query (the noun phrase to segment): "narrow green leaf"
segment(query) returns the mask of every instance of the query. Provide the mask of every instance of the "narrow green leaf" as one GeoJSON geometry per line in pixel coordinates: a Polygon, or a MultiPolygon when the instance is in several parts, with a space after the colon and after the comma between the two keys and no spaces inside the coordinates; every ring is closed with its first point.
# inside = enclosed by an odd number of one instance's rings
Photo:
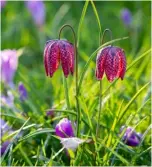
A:
{"type": "MultiPolygon", "coordinates": [[[[61,112],[70,114],[74,115],[78,115],[77,114],[74,110],[69,110],[57,109],[53,109],[53,111],[56,112],[61,112]]],[[[52,110],[52,109],[48,109],[45,111],[49,111],[52,110]]]]}
{"type": "Polygon", "coordinates": [[[17,119],[21,121],[24,121],[24,123],[26,119],[23,118],[25,117],[20,118],[21,116],[20,115],[16,115],[5,113],[1,113],[0,116],[4,116],[11,117],[17,119]]]}
{"type": "Polygon", "coordinates": [[[95,5],[93,1],[94,0],[90,0],[94,13],[96,17],[99,29],[99,47],[101,44],[101,33],[102,29],[101,31],[101,25],[98,13],[95,5]]]}
{"type": "Polygon", "coordinates": [[[51,160],[55,159],[65,148],[64,147],[62,148],[53,156],[52,156],[51,160]]]}
{"type": "Polygon", "coordinates": [[[81,15],[79,24],[78,29],[77,42],[77,48],[79,46],[80,34],[82,26],[82,24],[84,20],[84,18],[86,14],[87,9],[89,2],[90,1],[86,0],[85,4],[83,8],[82,14],[81,15]]]}
{"type": "Polygon", "coordinates": [[[12,145],[15,141],[15,139],[16,141],[19,134],[24,127],[30,119],[29,117],[21,127],[16,135],[15,135],[10,143],[6,149],[3,155],[0,160],[0,164],[2,164],[2,162],[3,162],[6,155],[12,145]]]}
{"type": "Polygon", "coordinates": [[[151,49],[150,49],[145,52],[140,56],[136,59],[128,66],[126,71],[127,71],[131,68],[138,62],[140,61],[138,60],[140,60],[146,56],[149,55],[147,54],[151,52],[151,49]]]}
{"type": "Polygon", "coordinates": [[[94,0],[90,0],[91,4],[93,8],[94,13],[96,17],[98,25],[100,31],[101,33],[101,25],[98,13],[93,1],[94,0]]]}
{"type": "MultiPolygon", "coordinates": [[[[13,136],[20,131],[20,130],[21,129],[17,130],[8,135],[9,136],[4,137],[4,141],[9,139],[9,138],[13,136]]],[[[35,127],[36,125],[37,124],[33,124],[26,126],[21,130],[26,130],[32,127],[35,127]]]]}
{"type": "MultiPolygon", "coordinates": [[[[105,143],[104,144],[102,143],[103,144],[99,143],[101,145],[103,146],[101,147],[104,147],[110,152],[120,159],[120,161],[122,161],[125,165],[129,166],[130,163],[124,158],[122,156],[112,149],[108,147],[107,147],[105,143]]],[[[104,161],[104,163],[105,163],[105,162],[104,161]]]]}
{"type": "Polygon", "coordinates": [[[140,94],[150,83],[149,81],[148,83],[147,83],[137,92],[127,104],[122,112],[122,114],[120,116],[119,121],[120,121],[127,111],[130,106],[134,101],[140,94]]]}
{"type": "Polygon", "coordinates": [[[28,157],[27,155],[22,148],[22,146],[19,147],[20,152],[26,161],[29,165],[29,166],[33,166],[32,162],[31,161],[28,157]]]}
{"type": "Polygon", "coordinates": [[[48,128],[43,128],[45,129],[41,129],[33,132],[25,136],[18,141],[20,142],[27,139],[35,136],[40,134],[47,133],[51,133],[56,132],[52,129],[48,128]]]}
{"type": "Polygon", "coordinates": [[[138,155],[136,156],[139,157],[147,152],[152,149],[152,146],[151,146],[138,155]]]}

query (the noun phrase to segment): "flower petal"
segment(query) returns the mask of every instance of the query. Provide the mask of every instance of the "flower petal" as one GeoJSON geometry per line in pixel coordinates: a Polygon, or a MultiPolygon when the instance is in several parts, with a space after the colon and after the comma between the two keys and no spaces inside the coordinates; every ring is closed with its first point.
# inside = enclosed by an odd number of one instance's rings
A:
{"type": "Polygon", "coordinates": [[[119,77],[123,80],[126,70],[126,59],[124,51],[122,49],[118,52],[119,62],[119,70],[118,77],[119,77]]]}
{"type": "Polygon", "coordinates": [[[109,49],[106,48],[102,49],[98,52],[96,62],[96,78],[99,80],[101,80],[103,76],[105,68],[104,64],[105,66],[105,63],[106,55],[108,51],[108,50],[109,49]]]}
{"type": "Polygon", "coordinates": [[[59,50],[58,41],[53,40],[55,41],[52,42],[51,40],[46,46],[46,50],[44,52],[44,61],[46,72],[46,74],[50,76],[51,77],[52,77],[54,73],[57,69],[59,65],[60,61],[60,55],[59,50]]]}
{"type": "Polygon", "coordinates": [[[85,140],[75,137],[70,137],[72,138],[60,138],[62,145],[63,143],[64,148],[73,150],[74,152],[76,150],[79,145],[85,142],[85,140]]]}
{"type": "Polygon", "coordinates": [[[70,69],[70,60],[69,62],[70,58],[68,52],[66,46],[67,48],[67,42],[62,40],[62,41],[59,42],[60,54],[61,59],[61,63],[63,71],[65,77],[68,77],[70,69]]]}
{"type": "Polygon", "coordinates": [[[110,49],[109,47],[109,50],[106,56],[105,67],[105,72],[108,80],[111,82],[116,78],[117,73],[118,69],[118,65],[119,61],[118,60],[117,51],[115,47],[111,47],[110,49]]]}
{"type": "Polygon", "coordinates": [[[54,41],[55,40],[49,40],[51,41],[47,42],[44,50],[44,55],[43,53],[44,57],[44,64],[47,77],[48,75],[48,70],[47,59],[47,55],[49,47],[50,46],[51,46],[54,41]]]}
{"type": "Polygon", "coordinates": [[[67,57],[68,55],[69,62],[68,62],[71,74],[73,75],[74,71],[74,60],[75,62],[74,57],[75,59],[74,54],[75,53],[73,45],[71,43],[67,43],[65,46],[67,53],[67,57]]]}

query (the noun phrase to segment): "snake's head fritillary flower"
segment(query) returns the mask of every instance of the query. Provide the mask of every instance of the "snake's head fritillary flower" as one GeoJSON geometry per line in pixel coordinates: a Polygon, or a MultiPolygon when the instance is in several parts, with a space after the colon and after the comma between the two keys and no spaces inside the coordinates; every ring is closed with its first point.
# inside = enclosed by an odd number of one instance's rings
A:
{"type": "Polygon", "coordinates": [[[125,8],[123,9],[122,9],[121,13],[121,17],[124,24],[127,26],[131,25],[132,19],[132,15],[129,9],[125,8]]]}
{"type": "Polygon", "coordinates": [[[18,91],[20,96],[20,100],[23,101],[27,99],[27,91],[23,83],[21,82],[19,82],[18,87],[18,91]]]}
{"type": "Polygon", "coordinates": [[[45,6],[43,2],[44,1],[26,1],[26,5],[28,9],[31,14],[34,21],[36,25],[41,26],[44,24],[45,20],[45,6]]]}
{"type": "MultiPolygon", "coordinates": [[[[124,143],[130,146],[134,147],[139,145],[142,137],[142,134],[141,133],[137,133],[132,127],[127,127],[123,136],[123,139],[122,139],[124,143]]],[[[120,132],[122,132],[122,131],[125,127],[126,126],[122,126],[120,132]]]]}
{"type": "MultiPolygon", "coordinates": [[[[8,133],[8,134],[12,133],[12,131],[10,127],[8,125],[4,120],[0,118],[0,138],[2,139],[3,136],[8,133]]],[[[10,141],[6,141],[2,142],[1,146],[0,144],[1,155],[3,155],[3,154],[7,148],[10,143],[10,141]]]]}
{"type": "Polygon", "coordinates": [[[18,60],[17,51],[15,50],[5,50],[1,51],[1,74],[2,80],[3,82],[11,87],[13,87],[13,78],[15,73],[17,69],[18,64],[18,60]]]}
{"type": "Polygon", "coordinates": [[[104,71],[106,75],[108,80],[111,82],[117,77],[122,79],[123,80],[126,70],[126,59],[125,55],[124,50],[118,47],[112,46],[109,46],[105,47],[100,50],[99,51],[97,55],[96,64],[96,77],[99,81],[100,80],[103,78],[104,71]]]}
{"type": "Polygon", "coordinates": [[[66,76],[67,78],[70,72],[73,76],[74,70],[74,48],[72,44],[65,40],[51,40],[47,42],[44,51],[44,64],[47,77],[48,76],[52,77],[54,73],[58,68],[61,61],[61,63],[62,67],[65,78],[66,76]]]}
{"type": "Polygon", "coordinates": [[[64,118],[61,120],[60,121],[56,126],[55,129],[56,135],[62,138],[74,137],[74,134],[72,126],[71,121],[66,118],[64,118]]]}

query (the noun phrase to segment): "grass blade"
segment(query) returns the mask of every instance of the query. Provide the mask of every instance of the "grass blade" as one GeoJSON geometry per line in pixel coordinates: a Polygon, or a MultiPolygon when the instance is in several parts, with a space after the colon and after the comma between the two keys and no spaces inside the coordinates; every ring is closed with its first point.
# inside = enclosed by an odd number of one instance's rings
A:
{"type": "Polygon", "coordinates": [[[52,111],[57,112],[61,112],[71,114],[76,116],[77,114],[74,110],[70,110],[56,109],[47,109],[46,111],[54,110],[52,111]]]}
{"type": "Polygon", "coordinates": [[[56,132],[52,129],[48,128],[43,128],[45,129],[41,129],[33,132],[25,136],[19,140],[20,142],[27,139],[31,137],[33,137],[40,134],[47,133],[51,133],[56,132]]]}
{"type": "Polygon", "coordinates": [[[150,83],[149,81],[148,83],[147,83],[136,93],[125,107],[124,110],[123,109],[121,116],[120,114],[119,122],[121,120],[127,111],[130,106],[133,102],[140,94],[150,83]]]}
{"type": "Polygon", "coordinates": [[[13,138],[11,142],[8,146],[0,160],[0,164],[2,164],[2,162],[3,162],[6,155],[13,143],[16,141],[19,134],[24,127],[30,119],[29,117],[22,126],[18,131],[18,132],[13,138]]]}
{"type": "Polygon", "coordinates": [[[78,29],[77,43],[77,48],[79,45],[80,35],[81,27],[82,29],[82,24],[84,20],[84,16],[85,17],[88,6],[89,2],[90,1],[86,0],[85,4],[83,8],[82,14],[81,15],[79,24],[78,29]]]}

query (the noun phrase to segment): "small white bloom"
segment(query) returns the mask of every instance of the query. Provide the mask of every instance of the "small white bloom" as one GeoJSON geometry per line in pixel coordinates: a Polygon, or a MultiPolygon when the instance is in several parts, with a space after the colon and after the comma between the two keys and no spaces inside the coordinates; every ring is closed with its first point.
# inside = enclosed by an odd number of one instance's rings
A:
{"type": "Polygon", "coordinates": [[[64,148],[73,150],[74,152],[76,150],[79,145],[87,141],[76,137],[72,137],[70,138],[60,138],[62,145],[63,143],[64,148]]]}

